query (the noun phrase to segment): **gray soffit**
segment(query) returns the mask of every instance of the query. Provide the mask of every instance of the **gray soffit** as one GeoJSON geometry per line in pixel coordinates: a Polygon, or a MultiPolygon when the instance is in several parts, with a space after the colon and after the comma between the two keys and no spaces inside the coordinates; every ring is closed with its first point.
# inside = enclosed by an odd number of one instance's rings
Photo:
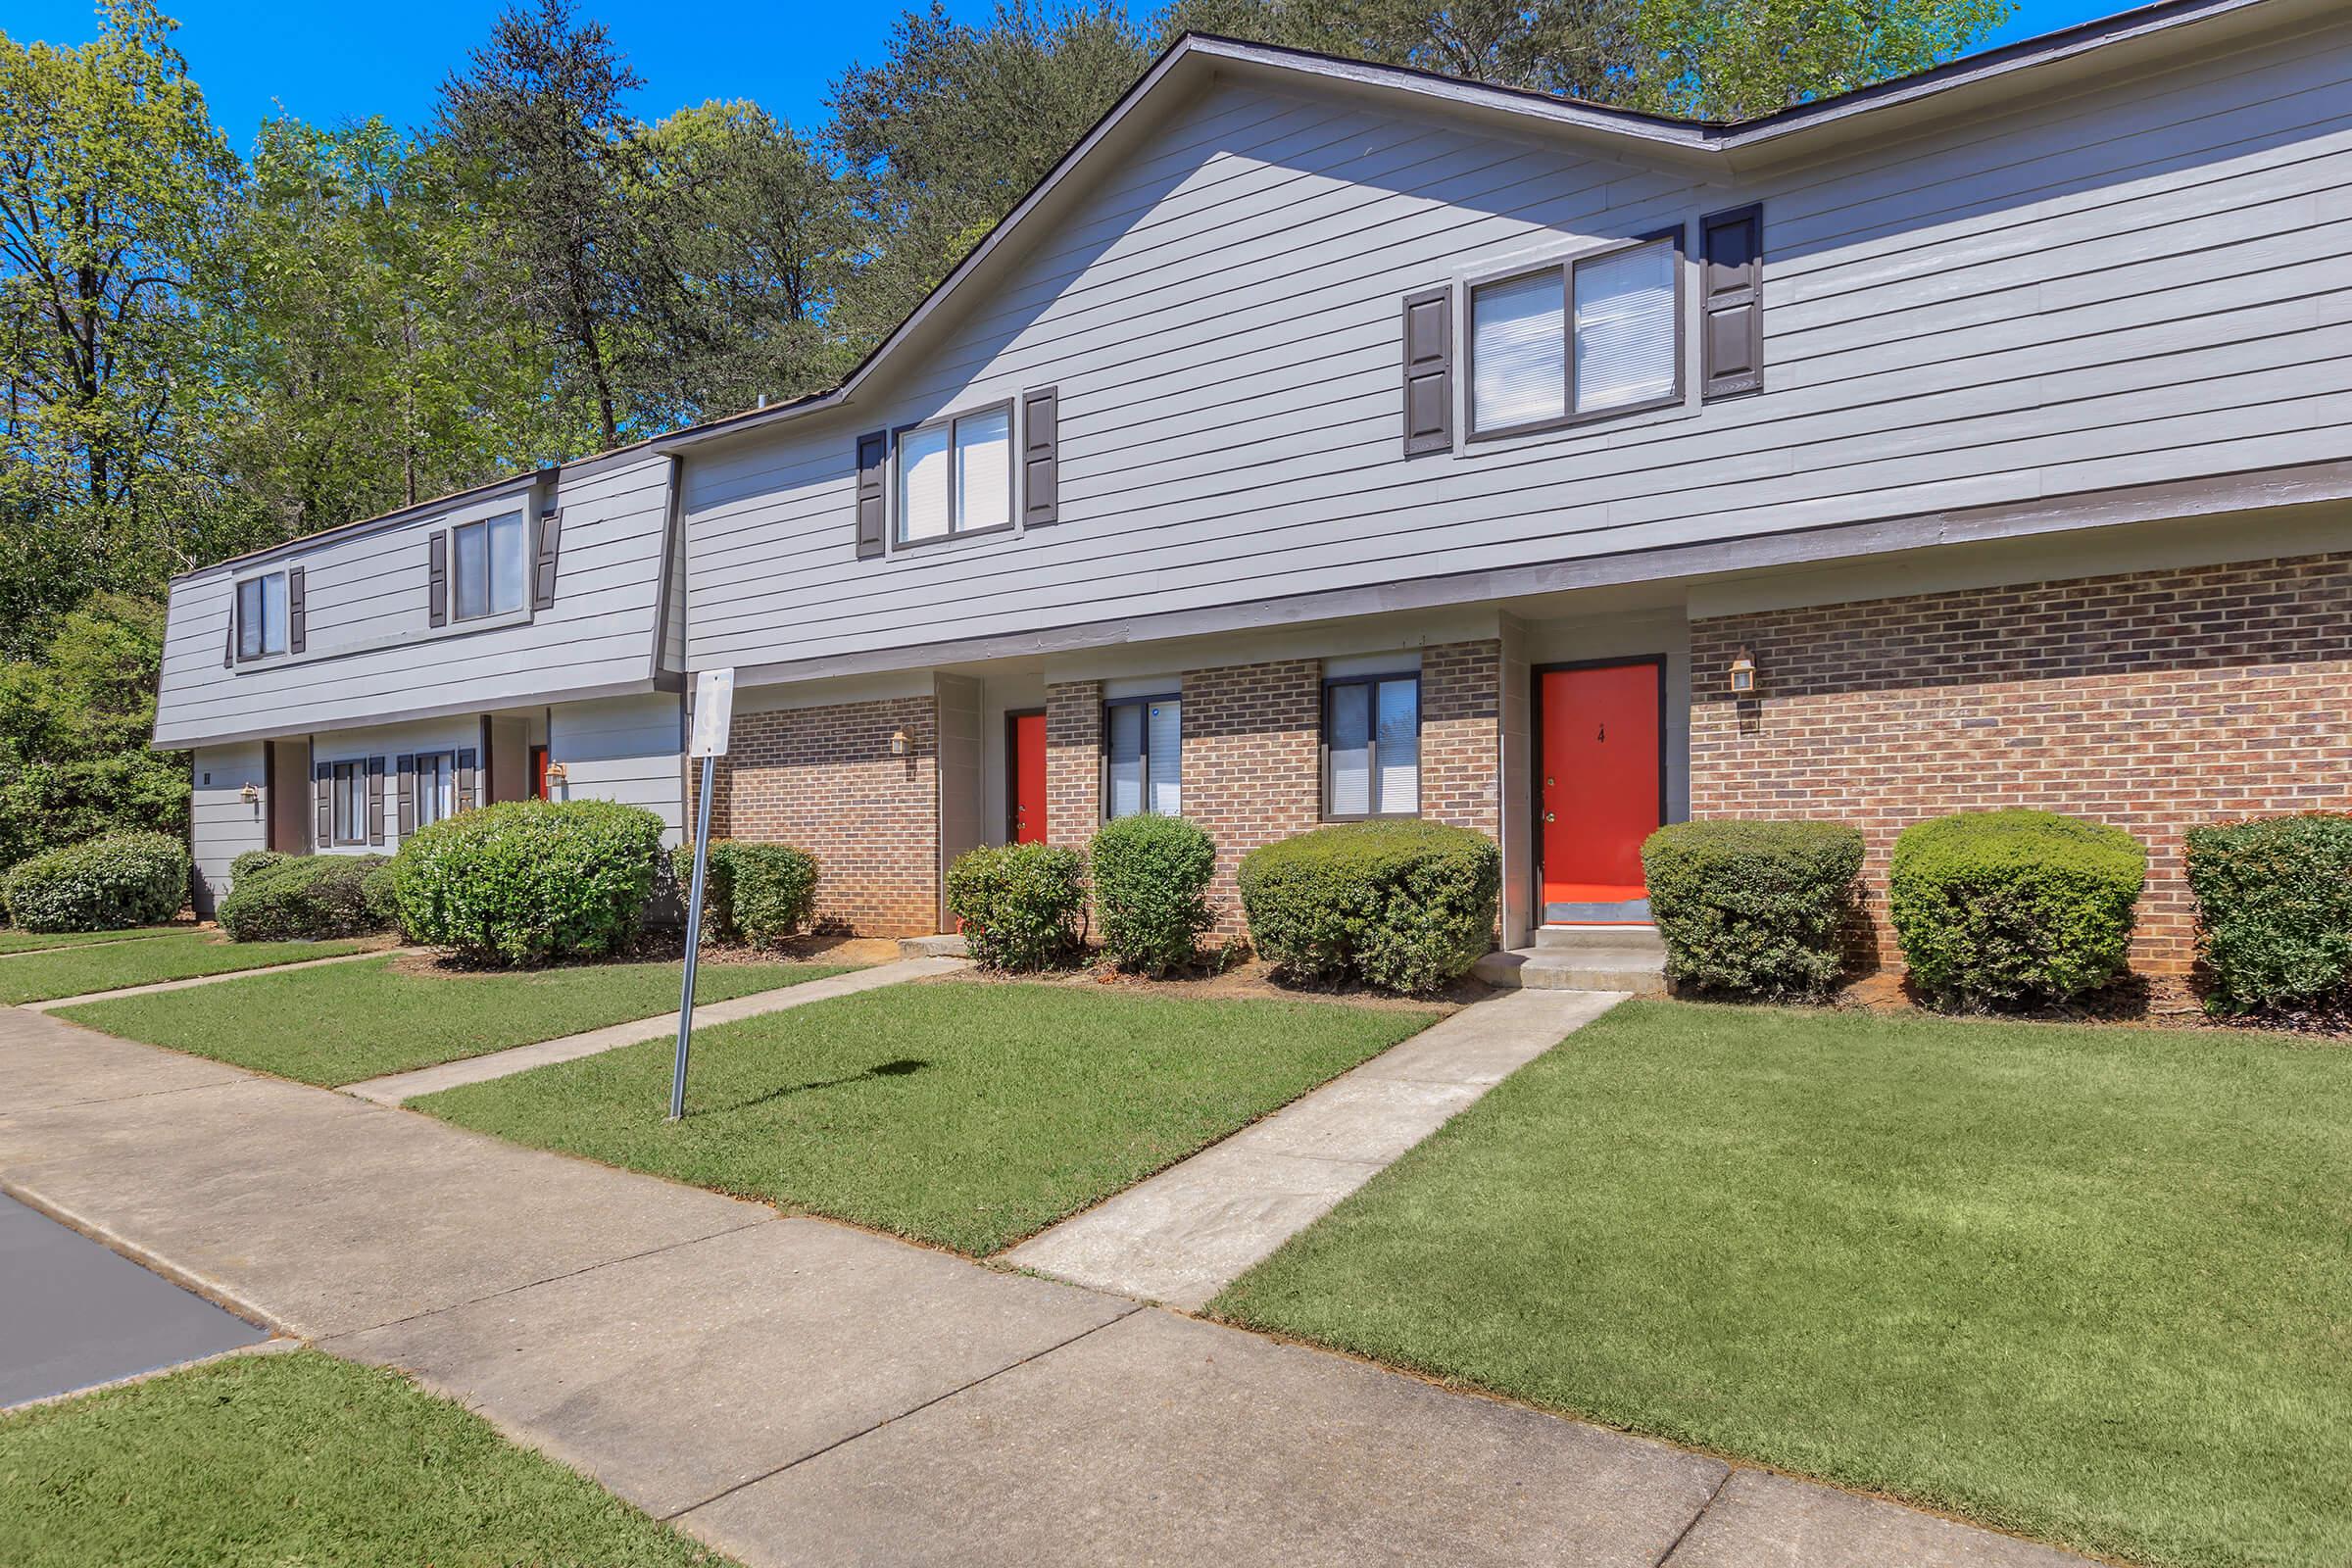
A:
{"type": "Polygon", "coordinates": [[[738,669],[742,686],[773,684],[1064,653],[1144,642],[1302,626],[1364,615],[1435,610],[1493,602],[1505,604],[1590,589],[1824,564],[1900,551],[2352,500],[2352,460],[1907,515],[1697,544],[1525,565],[1060,627],[1034,633],[921,644],[738,669]]]}

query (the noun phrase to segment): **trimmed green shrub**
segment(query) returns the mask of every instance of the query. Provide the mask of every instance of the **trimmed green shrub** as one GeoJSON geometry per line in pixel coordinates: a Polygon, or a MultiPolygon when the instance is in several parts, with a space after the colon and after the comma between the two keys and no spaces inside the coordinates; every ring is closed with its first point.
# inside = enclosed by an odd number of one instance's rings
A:
{"type": "Polygon", "coordinates": [[[1191,963],[1197,956],[1199,939],[1214,922],[1205,894],[1215,866],[1215,845],[1203,829],[1180,816],[1141,813],[1115,819],[1099,830],[1088,850],[1103,953],[1122,968],[1155,977],[1191,963]]]}
{"type": "Polygon", "coordinates": [[[1863,855],[1863,835],[1848,825],[1815,821],[1705,820],[1662,826],[1642,847],[1651,914],[1668,950],[1667,974],[1676,984],[1702,991],[1768,997],[1819,996],[1835,986],[1842,971],[1841,939],[1863,855]]]}
{"type": "Polygon", "coordinates": [[[242,884],[256,873],[295,858],[283,853],[268,850],[247,851],[235,857],[230,863],[228,872],[231,889],[242,884]]]}
{"type": "Polygon", "coordinates": [[[2143,846],[2122,829],[2044,811],[2013,809],[1963,813],[1917,823],[1898,836],[1889,866],[1889,915],[1916,988],[1935,1006],[1949,1008],[2002,1007],[2068,1000],[2123,974],[2147,862],[2143,846]]]}
{"type": "MultiPolygon", "coordinates": [[[[805,927],[812,917],[818,864],[808,853],[784,845],[716,839],[710,844],[706,868],[704,931],[720,941],[764,944],[778,941],[805,927]]],[[[691,893],[694,857],[692,845],[683,845],[673,852],[673,868],[681,905],[691,893]]]]}
{"type": "Polygon", "coordinates": [[[1492,948],[1499,897],[1501,858],[1494,841],[1469,830],[1422,820],[1332,825],[1257,849],[1244,858],[1238,879],[1252,945],[1291,977],[1322,983],[1353,978],[1405,996],[1432,994],[1458,980],[1492,948]]]}
{"type": "Polygon", "coordinates": [[[1068,964],[1081,948],[1087,900],[1084,858],[1075,850],[1039,843],[976,848],[958,858],[949,868],[947,883],[949,911],[960,923],[972,958],[983,967],[1012,971],[1031,971],[1068,964]]]}
{"type": "Polygon", "coordinates": [[[185,902],[190,869],[189,856],[181,841],[161,833],[128,831],[107,834],[33,857],[11,868],[0,888],[13,923],[29,932],[57,932],[123,929],[170,920],[185,902]]]}
{"type": "Polygon", "coordinates": [[[379,931],[391,923],[385,911],[369,906],[366,881],[390,863],[385,856],[315,856],[282,858],[233,878],[230,893],[220,902],[216,916],[233,942],[335,939],[379,931]]]}
{"type": "Polygon", "coordinates": [[[399,918],[397,859],[371,856],[365,858],[371,863],[363,875],[361,883],[362,903],[371,929],[384,930],[397,926],[399,918]]]}
{"type": "Polygon", "coordinates": [[[2214,981],[2206,1003],[2211,1011],[2230,1015],[2261,1010],[2297,1010],[2352,1004],[2352,815],[2317,812],[2195,827],[2186,832],[2186,877],[2199,905],[2200,947],[2214,981]]]}
{"type": "Polygon", "coordinates": [[[527,800],[467,810],[421,828],[399,848],[394,878],[401,928],[412,940],[513,965],[605,956],[624,947],[636,936],[661,858],[662,820],[651,811],[611,802],[527,800]]]}

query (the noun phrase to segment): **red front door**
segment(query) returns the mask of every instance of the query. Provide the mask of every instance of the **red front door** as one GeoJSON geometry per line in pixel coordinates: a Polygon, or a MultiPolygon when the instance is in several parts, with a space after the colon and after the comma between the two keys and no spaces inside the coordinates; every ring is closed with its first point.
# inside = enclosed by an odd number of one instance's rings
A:
{"type": "Polygon", "coordinates": [[[1648,913],[1640,848],[1661,822],[1660,667],[1648,662],[1544,672],[1541,676],[1542,879],[1545,920],[1560,922],[1647,921],[1648,913]]]}
{"type": "Polygon", "coordinates": [[[1014,714],[1010,728],[1012,796],[1009,811],[1008,836],[1013,843],[1045,842],[1047,835],[1046,780],[1046,716],[1042,713],[1014,714]]]}

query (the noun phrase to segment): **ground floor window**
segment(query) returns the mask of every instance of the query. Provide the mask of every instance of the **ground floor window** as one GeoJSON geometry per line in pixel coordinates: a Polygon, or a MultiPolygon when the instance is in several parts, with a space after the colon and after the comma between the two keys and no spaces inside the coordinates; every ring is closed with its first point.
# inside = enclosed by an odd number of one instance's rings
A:
{"type": "Polygon", "coordinates": [[[335,845],[360,845],[368,842],[368,771],[365,760],[332,763],[331,790],[331,839],[335,845]]]}
{"type": "Polygon", "coordinates": [[[1325,816],[1341,820],[1382,816],[1410,816],[1418,814],[1419,679],[1415,674],[1336,677],[1326,681],[1324,709],[1325,816]]]}
{"type": "Polygon", "coordinates": [[[1105,706],[1105,815],[1113,818],[1150,811],[1167,815],[1181,815],[1181,768],[1182,704],[1175,696],[1116,700],[1105,706]]]}
{"type": "Polygon", "coordinates": [[[415,760],[414,787],[416,823],[419,827],[443,820],[455,813],[458,808],[456,797],[456,760],[453,752],[418,755],[415,760]]]}

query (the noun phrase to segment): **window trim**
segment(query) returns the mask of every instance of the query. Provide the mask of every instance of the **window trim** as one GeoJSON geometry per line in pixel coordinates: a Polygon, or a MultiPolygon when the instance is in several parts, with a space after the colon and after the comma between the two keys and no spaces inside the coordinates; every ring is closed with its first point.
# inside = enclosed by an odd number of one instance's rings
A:
{"type": "MultiPolygon", "coordinates": [[[[505,506],[445,521],[440,528],[448,540],[447,626],[432,629],[440,635],[528,621],[533,617],[539,513],[526,499],[510,508],[505,506]],[[495,582],[495,566],[488,556],[488,529],[493,522],[511,514],[519,516],[523,598],[517,609],[505,611],[487,609],[481,613],[467,616],[460,612],[460,560],[457,536],[466,529],[480,526],[485,532],[485,566],[495,582]]],[[[489,584],[485,583],[485,605],[489,604],[489,584]]]]}
{"type": "Polygon", "coordinates": [[[1684,405],[1689,383],[1685,363],[1688,346],[1688,223],[1679,223],[1502,270],[1464,276],[1457,291],[1459,318],[1456,339],[1463,362],[1462,388],[1464,443],[1488,442],[1560,430],[1684,405]],[[1581,267],[1662,241],[1670,245],[1673,262],[1673,386],[1655,398],[1580,413],[1576,407],[1576,358],[1575,347],[1576,272],[1581,267]],[[1479,425],[1476,399],[1475,295],[1481,289],[1551,272],[1560,273],[1563,291],[1563,416],[1492,427],[1479,425]]]}
{"type": "Polygon", "coordinates": [[[330,848],[364,848],[369,845],[368,813],[369,807],[369,757],[329,760],[329,801],[330,848]],[[347,769],[353,780],[352,810],[354,837],[343,836],[336,809],[343,802],[344,777],[347,769]]]}
{"type": "Polygon", "coordinates": [[[890,548],[892,553],[1014,532],[1020,528],[1019,472],[1022,456],[1018,397],[1007,398],[956,410],[913,423],[895,427],[891,430],[887,502],[890,517],[890,548]],[[1006,416],[1006,521],[971,530],[956,526],[963,509],[956,477],[954,426],[957,421],[1001,411],[1006,416]],[[908,539],[904,532],[906,520],[901,505],[904,441],[907,436],[942,427],[948,427],[949,500],[949,531],[930,538],[908,539]]]}
{"type": "MultiPolygon", "coordinates": [[[[1143,772],[1141,795],[1146,804],[1134,814],[1151,814],[1152,775],[1150,753],[1150,705],[1166,702],[1184,703],[1182,689],[1145,695],[1105,698],[1102,707],[1099,788],[1101,820],[1106,823],[1120,818],[1113,815],[1111,808],[1111,712],[1118,708],[1135,707],[1145,710],[1142,757],[1143,772]]],[[[1177,780],[1180,800],[1182,793],[1181,773],[1183,737],[1180,709],[1178,772],[1177,780]]],[[[1183,815],[1181,804],[1177,815],[1183,815]]]]}
{"type": "Polygon", "coordinates": [[[236,636],[234,663],[239,666],[292,659],[292,611],[290,566],[281,565],[274,568],[232,579],[232,603],[236,636]],[[274,651],[264,648],[259,652],[249,655],[245,653],[243,635],[245,627],[243,591],[248,584],[263,584],[264,607],[264,639],[266,644],[266,612],[267,584],[272,577],[280,580],[286,614],[285,645],[274,651]]]}
{"type": "Polygon", "coordinates": [[[1318,757],[1321,821],[1328,823],[1417,819],[1423,814],[1420,808],[1421,738],[1423,734],[1422,672],[1418,669],[1401,669],[1383,672],[1323,677],[1318,757]],[[1366,748],[1368,775],[1367,799],[1376,801],[1379,791],[1377,687],[1384,684],[1410,680],[1414,688],[1416,751],[1415,809],[1408,811],[1373,810],[1361,813],[1337,813],[1330,809],[1331,791],[1329,769],[1333,693],[1339,687],[1359,685],[1376,688],[1368,699],[1366,748]]]}

